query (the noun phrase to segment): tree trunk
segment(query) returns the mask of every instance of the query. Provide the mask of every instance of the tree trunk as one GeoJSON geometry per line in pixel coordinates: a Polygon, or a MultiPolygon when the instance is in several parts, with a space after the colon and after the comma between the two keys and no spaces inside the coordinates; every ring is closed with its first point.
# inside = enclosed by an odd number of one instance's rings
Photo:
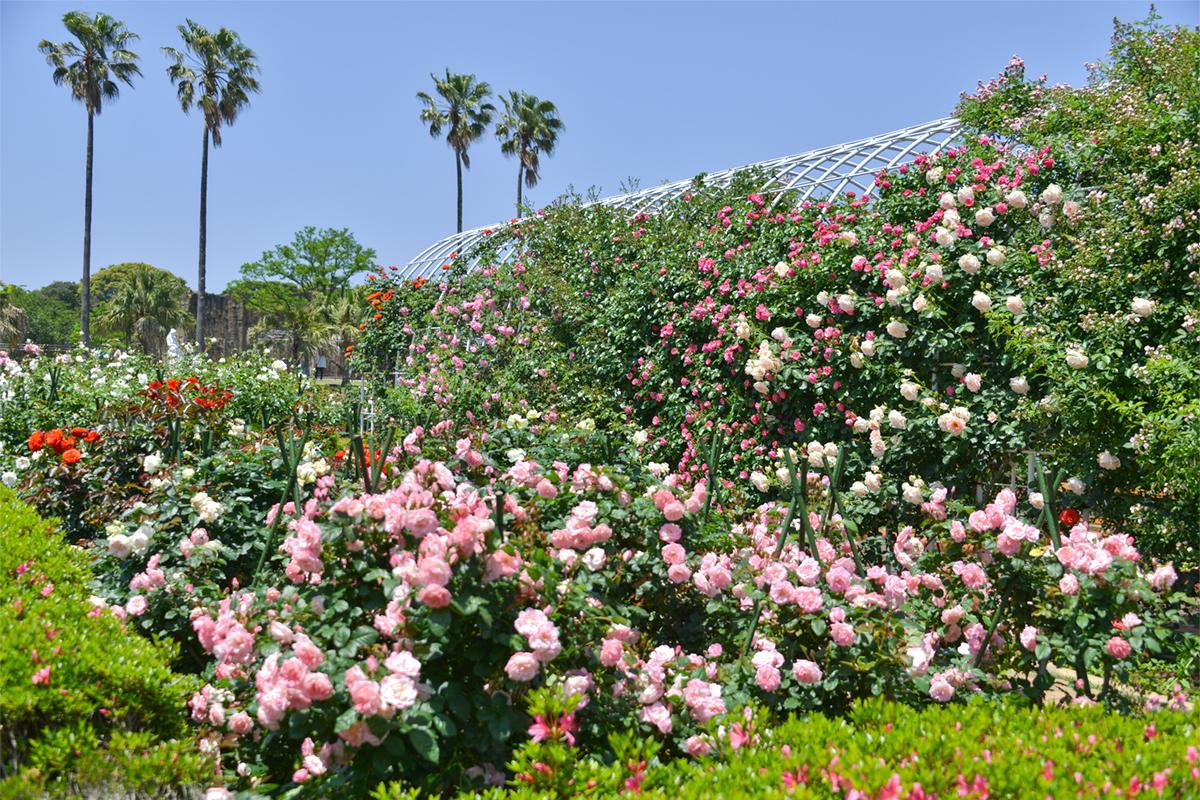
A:
{"type": "Polygon", "coordinates": [[[88,117],[88,125],[86,159],[85,198],[85,223],[83,249],[83,264],[81,288],[81,341],[84,346],[90,346],[90,271],[93,166],[93,138],[94,116],[89,110],[88,117]]]}
{"type": "Polygon", "coordinates": [[[518,154],[518,161],[519,167],[518,171],[516,215],[519,219],[521,215],[522,193],[522,181],[524,169],[524,165],[518,154]]]}
{"type": "Polygon", "coordinates": [[[462,233],[463,225],[462,219],[463,215],[463,196],[462,173],[462,164],[461,155],[456,149],[455,153],[456,159],[457,191],[457,232],[462,233]]]}
{"type": "Polygon", "coordinates": [[[200,194],[199,249],[198,270],[198,291],[196,311],[196,339],[198,348],[202,352],[204,348],[204,314],[206,283],[206,215],[208,151],[209,131],[206,123],[203,130],[202,164],[200,194]]]}

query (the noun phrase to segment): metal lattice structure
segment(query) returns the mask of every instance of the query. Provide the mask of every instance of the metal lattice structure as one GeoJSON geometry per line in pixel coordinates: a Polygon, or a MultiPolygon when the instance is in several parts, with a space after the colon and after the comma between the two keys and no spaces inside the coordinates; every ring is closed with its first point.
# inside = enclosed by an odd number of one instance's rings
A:
{"type": "MultiPolygon", "coordinates": [[[[704,176],[704,186],[727,187],[737,173],[752,168],[769,176],[759,191],[766,196],[794,191],[800,201],[853,191],[861,197],[871,193],[877,173],[911,162],[917,155],[936,153],[957,139],[960,124],[954,118],[945,118],[896,131],[804,153],[723,170],[704,176]]],[[[450,236],[428,247],[409,262],[398,274],[403,279],[433,278],[457,255],[465,255],[485,237],[511,223],[502,223],[484,228],[477,228],[450,236]]],[[[596,204],[626,210],[630,216],[658,211],[695,188],[693,180],[689,179],[600,200],[596,204]]],[[[499,254],[501,259],[511,254],[510,244],[499,254]]],[[[467,262],[466,271],[475,270],[480,264],[467,262]]],[[[455,261],[455,268],[463,268],[461,261],[455,261]]]]}

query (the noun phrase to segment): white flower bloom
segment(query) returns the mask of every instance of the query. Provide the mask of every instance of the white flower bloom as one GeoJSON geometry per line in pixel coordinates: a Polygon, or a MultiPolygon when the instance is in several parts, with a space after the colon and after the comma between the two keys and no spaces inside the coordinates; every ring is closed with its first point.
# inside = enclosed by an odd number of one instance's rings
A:
{"type": "Polygon", "coordinates": [[[1020,395],[1024,395],[1027,394],[1030,388],[1028,381],[1022,376],[1011,377],[1009,382],[1010,388],[1012,391],[1020,395]]]}
{"type": "Polygon", "coordinates": [[[912,303],[912,308],[915,312],[920,313],[924,311],[928,306],[928,302],[924,294],[920,294],[912,303]]]}
{"type": "Polygon", "coordinates": [[[1005,201],[1008,206],[1014,209],[1022,209],[1026,207],[1028,201],[1024,192],[1020,190],[1015,190],[1005,194],[1005,201]]]}
{"type": "Polygon", "coordinates": [[[1064,485],[1067,490],[1076,495],[1082,495],[1086,489],[1086,485],[1079,477],[1071,477],[1065,481],[1064,485]]]}
{"type": "Polygon", "coordinates": [[[1121,465],[1121,460],[1107,450],[1103,450],[1098,456],[1097,460],[1100,467],[1106,470],[1117,470],[1121,465]]]}
{"type": "Polygon", "coordinates": [[[1085,369],[1089,363],[1089,359],[1082,349],[1077,347],[1072,347],[1067,349],[1066,356],[1066,360],[1069,366],[1075,369],[1085,369]]]}
{"type": "Polygon", "coordinates": [[[748,339],[751,334],[751,328],[745,316],[740,314],[734,328],[735,334],[739,339],[748,339]]]}
{"type": "Polygon", "coordinates": [[[865,483],[861,481],[854,481],[850,487],[850,492],[857,497],[865,497],[869,492],[869,491],[865,483]]]}
{"type": "Polygon", "coordinates": [[[863,368],[865,364],[865,361],[861,353],[857,352],[853,352],[850,357],[850,362],[853,367],[857,369],[863,368]]]}
{"type": "Polygon", "coordinates": [[[943,269],[940,263],[930,263],[925,266],[925,273],[928,279],[933,283],[941,283],[944,279],[943,269]]]}
{"type": "Polygon", "coordinates": [[[108,538],[107,543],[107,548],[110,554],[119,559],[123,559],[129,556],[132,551],[129,538],[123,534],[117,534],[108,538]]]}
{"type": "Polygon", "coordinates": [[[632,441],[636,446],[641,447],[647,443],[649,436],[645,430],[637,430],[632,436],[632,441]]]}
{"type": "Polygon", "coordinates": [[[1145,298],[1135,297],[1131,304],[1132,312],[1143,318],[1151,316],[1154,312],[1157,304],[1153,301],[1145,298]]]}
{"type": "Polygon", "coordinates": [[[967,185],[960,188],[957,193],[957,198],[960,203],[967,204],[973,201],[975,197],[973,186],[967,185]]]}
{"type": "Polygon", "coordinates": [[[1044,228],[1052,228],[1056,221],[1056,216],[1048,209],[1041,211],[1038,217],[1039,224],[1044,228]]]}
{"type": "Polygon", "coordinates": [[[989,249],[986,255],[986,259],[989,264],[993,266],[1002,266],[1006,260],[1006,254],[1004,248],[997,246],[989,249]]]}
{"type": "Polygon", "coordinates": [[[979,291],[975,291],[972,298],[971,304],[979,311],[985,313],[991,309],[992,303],[990,296],[983,292],[979,291]]]}
{"type": "Polygon", "coordinates": [[[882,476],[877,472],[868,472],[864,477],[863,481],[870,492],[875,493],[879,492],[882,486],[882,476]]]}
{"type": "Polygon", "coordinates": [[[270,366],[271,369],[276,372],[283,372],[287,370],[287,365],[283,360],[275,359],[270,366]]]}
{"type": "Polygon", "coordinates": [[[163,462],[161,456],[157,454],[148,454],[143,459],[143,468],[145,472],[152,475],[158,472],[162,467],[163,462]]]}
{"type": "Polygon", "coordinates": [[[889,424],[892,428],[902,430],[907,428],[907,418],[899,411],[894,409],[889,411],[887,416],[889,424]]]}
{"type": "Polygon", "coordinates": [[[1030,505],[1037,510],[1041,510],[1044,506],[1044,496],[1039,492],[1030,492],[1028,497],[1030,505]]]}
{"type": "Polygon", "coordinates": [[[1014,317],[1020,317],[1025,313],[1026,307],[1023,299],[1019,296],[1015,296],[1009,295],[1006,301],[1006,307],[1014,317]]]}
{"type": "Polygon", "coordinates": [[[806,314],[805,322],[811,328],[819,328],[822,323],[822,318],[820,315],[813,313],[806,314]]]}
{"type": "Polygon", "coordinates": [[[136,530],[133,534],[128,537],[127,542],[130,550],[135,553],[139,553],[143,552],[148,548],[150,537],[143,526],[136,530]]]}
{"type": "Polygon", "coordinates": [[[942,180],[944,173],[944,168],[940,166],[935,166],[927,171],[925,177],[928,184],[932,185],[942,180]]]}
{"type": "Polygon", "coordinates": [[[837,299],[837,306],[843,311],[848,313],[854,310],[855,306],[854,298],[847,294],[840,294],[837,299]]]}
{"type": "Polygon", "coordinates": [[[975,255],[969,254],[965,254],[959,258],[958,263],[960,269],[969,274],[973,274],[979,271],[980,265],[980,261],[975,255]]]}
{"type": "Polygon", "coordinates": [[[759,471],[755,471],[750,474],[750,481],[759,492],[766,492],[769,487],[769,478],[763,473],[759,471]]]}
{"type": "Polygon", "coordinates": [[[944,227],[939,226],[936,230],[935,235],[935,239],[938,245],[942,247],[949,247],[956,241],[957,237],[955,233],[944,227]]]}
{"type": "Polygon", "coordinates": [[[903,272],[897,269],[891,269],[886,272],[885,278],[888,285],[893,288],[901,288],[905,286],[907,282],[907,277],[903,272]]]}
{"type": "Polygon", "coordinates": [[[1069,219],[1073,220],[1078,217],[1081,211],[1081,205],[1076,201],[1072,200],[1064,203],[1063,206],[1063,212],[1069,219]]]}
{"type": "Polygon", "coordinates": [[[12,488],[17,484],[18,478],[17,472],[10,470],[4,472],[0,477],[0,481],[7,487],[12,488]]]}
{"type": "Polygon", "coordinates": [[[1043,202],[1053,205],[1058,203],[1062,200],[1063,191],[1061,187],[1056,184],[1051,184],[1042,192],[1041,197],[1043,202]]]}
{"type": "Polygon", "coordinates": [[[905,338],[908,333],[908,326],[904,323],[897,320],[893,320],[886,325],[886,330],[889,335],[895,338],[905,338]]]}
{"type": "Polygon", "coordinates": [[[786,277],[790,268],[786,262],[780,260],[774,267],[775,274],[780,278],[786,277]]]}
{"type": "Polygon", "coordinates": [[[957,203],[954,194],[948,191],[940,193],[939,202],[940,209],[948,210],[956,207],[957,203]]]}
{"type": "Polygon", "coordinates": [[[863,433],[871,429],[871,422],[868,418],[862,417],[856,417],[853,426],[853,430],[857,433],[863,433]]]}
{"type": "Polygon", "coordinates": [[[581,559],[584,564],[590,571],[595,572],[602,569],[607,559],[605,551],[601,548],[597,547],[593,547],[584,553],[581,559]]]}
{"type": "Polygon", "coordinates": [[[963,378],[964,385],[973,393],[977,392],[981,389],[982,380],[981,376],[975,373],[967,373],[963,378]]]}
{"type": "Polygon", "coordinates": [[[990,207],[986,207],[976,212],[975,217],[975,223],[981,227],[989,227],[995,220],[995,216],[994,209],[990,207]]]}
{"type": "Polygon", "coordinates": [[[900,388],[901,395],[908,401],[915,401],[919,392],[919,387],[917,384],[907,381],[901,383],[900,388]]]}
{"type": "Polygon", "coordinates": [[[865,339],[860,344],[860,350],[865,356],[870,357],[874,355],[875,351],[875,343],[873,339],[865,339]]]}
{"type": "Polygon", "coordinates": [[[29,458],[24,456],[20,456],[15,459],[14,466],[19,471],[24,471],[30,468],[31,462],[29,458]]]}
{"type": "Polygon", "coordinates": [[[902,485],[902,496],[908,502],[913,505],[920,505],[923,500],[923,491],[921,485],[912,485],[905,481],[902,485]]]}

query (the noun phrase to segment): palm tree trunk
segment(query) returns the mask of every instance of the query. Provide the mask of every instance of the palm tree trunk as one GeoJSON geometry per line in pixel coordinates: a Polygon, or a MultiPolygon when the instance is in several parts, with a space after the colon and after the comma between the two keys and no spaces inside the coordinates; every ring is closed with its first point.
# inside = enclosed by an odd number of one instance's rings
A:
{"type": "Polygon", "coordinates": [[[198,271],[198,292],[196,310],[196,339],[199,350],[204,351],[204,314],[206,283],[206,215],[208,151],[209,131],[206,123],[203,129],[202,165],[200,194],[199,250],[198,271]]]}
{"type": "Polygon", "coordinates": [[[516,217],[517,215],[518,219],[521,215],[522,193],[522,182],[524,167],[523,163],[518,155],[518,161],[519,167],[518,171],[517,192],[516,217]]]}
{"type": "Polygon", "coordinates": [[[461,233],[463,228],[462,218],[463,216],[463,196],[462,173],[462,164],[461,155],[456,149],[455,153],[456,161],[457,189],[457,232],[461,233]]]}
{"type": "Polygon", "coordinates": [[[81,341],[84,346],[90,345],[90,271],[93,166],[93,137],[94,117],[89,110],[86,157],[85,200],[85,222],[83,252],[83,266],[81,286],[81,315],[80,319],[81,341]]]}

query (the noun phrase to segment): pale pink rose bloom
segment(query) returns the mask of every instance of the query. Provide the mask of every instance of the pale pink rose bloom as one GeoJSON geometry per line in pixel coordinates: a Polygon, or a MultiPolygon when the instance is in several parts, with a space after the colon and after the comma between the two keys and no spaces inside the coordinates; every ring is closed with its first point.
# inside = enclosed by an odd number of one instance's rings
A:
{"type": "Polygon", "coordinates": [[[930,687],[930,696],[934,699],[940,702],[948,702],[954,695],[954,687],[947,681],[943,678],[939,676],[934,678],[930,687]]]}
{"type": "Polygon", "coordinates": [[[125,609],[128,614],[135,616],[139,616],[145,612],[147,608],[147,601],[144,595],[135,595],[129,599],[125,605],[125,609]]]}
{"type": "Polygon", "coordinates": [[[434,585],[427,585],[418,594],[418,600],[430,608],[442,608],[448,606],[452,599],[450,592],[442,586],[434,585]]]}
{"type": "Polygon", "coordinates": [[[855,643],[856,637],[853,627],[849,624],[838,622],[831,626],[830,634],[835,644],[841,647],[847,647],[855,643]]]}
{"type": "Polygon", "coordinates": [[[780,670],[767,664],[756,668],[755,680],[758,687],[764,691],[773,692],[777,690],[780,684],[781,678],[780,670]]]}
{"type": "Polygon", "coordinates": [[[818,612],[823,606],[823,596],[820,590],[815,587],[806,586],[796,589],[793,595],[793,601],[804,613],[811,614],[818,612]]]}
{"type": "Polygon", "coordinates": [[[661,550],[663,561],[670,565],[677,564],[682,564],[686,559],[686,552],[682,546],[677,543],[671,543],[664,546],[661,550]]]}
{"type": "Polygon", "coordinates": [[[1177,574],[1172,564],[1169,564],[1158,567],[1149,577],[1149,583],[1152,588],[1157,591],[1165,591],[1171,588],[1177,579],[1177,574]]]}
{"type": "Polygon", "coordinates": [[[1107,652],[1116,659],[1125,659],[1131,654],[1132,650],[1130,643],[1122,637],[1114,636],[1108,642],[1106,646],[1107,652]]]}
{"type": "Polygon", "coordinates": [[[228,721],[229,727],[232,732],[239,735],[243,735],[249,732],[253,726],[253,721],[249,715],[243,711],[240,711],[231,716],[228,721]]]}
{"type": "Polygon", "coordinates": [[[1035,650],[1038,630],[1035,626],[1025,626],[1019,636],[1020,643],[1026,650],[1032,652],[1035,650]]]}
{"type": "Polygon", "coordinates": [[[364,716],[370,716],[376,714],[381,710],[380,685],[371,679],[364,679],[347,686],[356,710],[364,716]]]}
{"type": "Polygon", "coordinates": [[[670,709],[658,701],[652,705],[644,707],[641,714],[642,721],[646,722],[658,728],[661,733],[670,733],[673,726],[670,709]]]}
{"type": "Polygon", "coordinates": [[[664,523],[660,529],[659,534],[660,540],[670,543],[673,542],[678,542],[682,534],[682,529],[677,525],[673,523],[664,523]]]}
{"type": "Polygon", "coordinates": [[[712,743],[707,737],[700,735],[694,735],[685,740],[685,747],[691,757],[700,758],[706,756],[712,751],[712,743]]]}
{"type": "Polygon", "coordinates": [[[668,577],[671,582],[676,583],[683,583],[688,581],[692,574],[690,569],[685,564],[676,564],[669,567],[668,572],[668,577]]]}
{"type": "Polygon", "coordinates": [[[663,515],[668,521],[675,522],[679,520],[684,516],[685,510],[684,505],[677,500],[672,500],[665,505],[662,510],[663,515]]]}
{"type": "Polygon", "coordinates": [[[532,653],[526,652],[516,652],[508,661],[504,670],[511,680],[522,682],[530,682],[537,675],[540,669],[540,663],[532,653]]]}
{"type": "Polygon", "coordinates": [[[1077,593],[1080,587],[1078,580],[1074,575],[1068,573],[1061,578],[1059,582],[1060,591],[1067,595],[1073,595],[1077,593]]]}
{"type": "Polygon", "coordinates": [[[811,684],[819,682],[823,677],[822,672],[816,663],[808,660],[801,659],[794,662],[792,666],[793,673],[798,681],[803,684],[811,684]]]}

